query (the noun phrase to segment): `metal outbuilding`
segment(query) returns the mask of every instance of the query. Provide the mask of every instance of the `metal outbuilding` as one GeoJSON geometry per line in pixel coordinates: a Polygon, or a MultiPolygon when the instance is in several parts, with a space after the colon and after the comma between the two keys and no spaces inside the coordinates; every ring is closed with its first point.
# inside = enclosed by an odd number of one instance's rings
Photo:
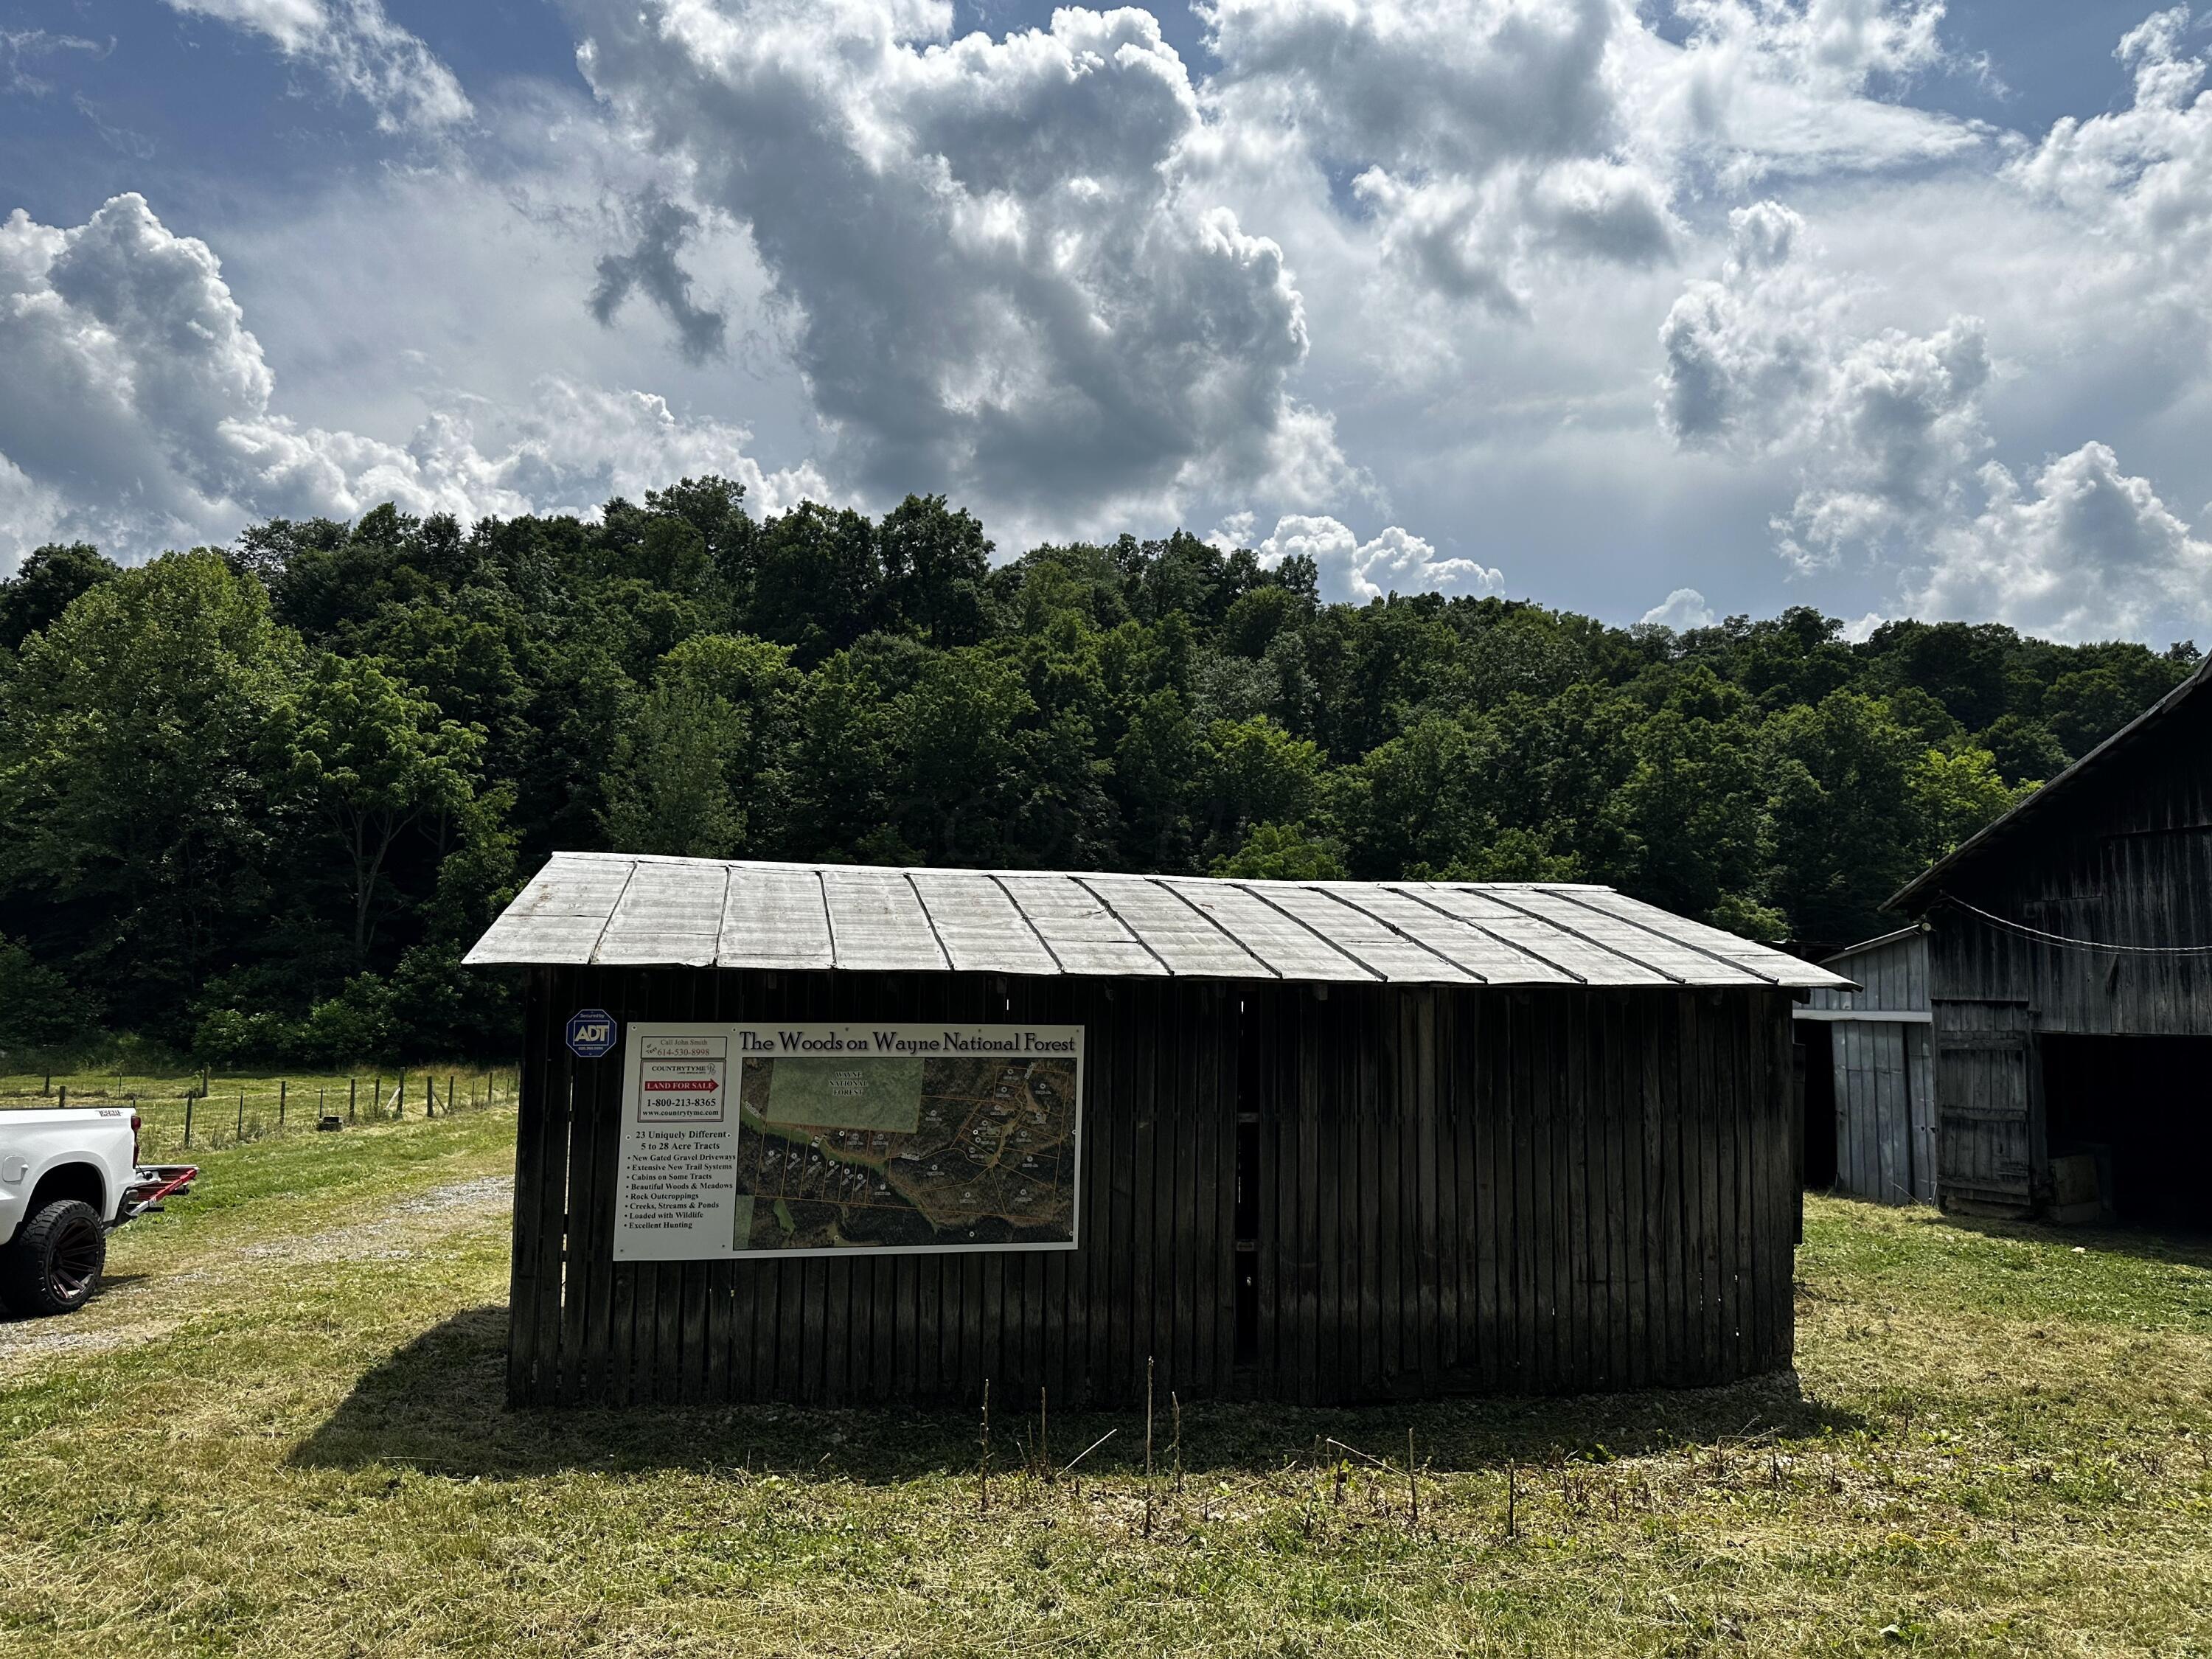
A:
{"type": "Polygon", "coordinates": [[[2212,1226],[2212,1115],[2203,1109],[2203,1079],[2212,1071],[2212,707],[2208,666],[1900,891],[1890,905],[1928,926],[1939,1150],[1939,1198],[1947,1209],[2085,1220],[2104,1215],[2160,1225],[2212,1226]]]}
{"type": "Polygon", "coordinates": [[[1917,925],[1861,942],[1823,959],[1822,965],[1854,983],[1814,990],[1796,1012],[1798,1038],[1808,1052],[1805,1175],[1807,1186],[1891,1204],[1935,1203],[1936,1196],[1936,1109],[1931,1056],[1927,935],[1917,925]]]}
{"type": "Polygon", "coordinates": [[[988,1377],[997,1396],[1107,1405],[1142,1400],[1150,1359],[1162,1395],[1317,1401],[1715,1382],[1788,1365],[1798,1188],[1790,1012],[1801,992],[1844,983],[1828,971],[1592,885],[1277,882],[559,854],[539,872],[470,953],[470,963],[528,969],[508,1385],[515,1401],[973,1400],[988,1377]]]}

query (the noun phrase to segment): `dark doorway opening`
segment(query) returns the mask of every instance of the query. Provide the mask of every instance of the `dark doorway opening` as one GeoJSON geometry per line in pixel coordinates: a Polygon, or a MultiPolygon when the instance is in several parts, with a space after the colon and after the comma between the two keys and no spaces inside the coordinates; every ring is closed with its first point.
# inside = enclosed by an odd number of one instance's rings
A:
{"type": "Polygon", "coordinates": [[[1803,1092],[1802,1181],[1807,1189],[1825,1192],[1834,1187],[1838,1172],[1832,1024],[1827,1021],[1800,1020],[1796,1023],[1796,1036],[1805,1049],[1805,1085],[1803,1092]]]}
{"type": "Polygon", "coordinates": [[[2105,1205],[2124,1224],[2179,1231],[2212,1231],[2212,1038],[2170,1036],[2083,1036],[2044,1034],[2041,1039],[2048,1147],[2053,1160],[2081,1155],[2094,1158],[2098,1186],[2105,1205]]]}

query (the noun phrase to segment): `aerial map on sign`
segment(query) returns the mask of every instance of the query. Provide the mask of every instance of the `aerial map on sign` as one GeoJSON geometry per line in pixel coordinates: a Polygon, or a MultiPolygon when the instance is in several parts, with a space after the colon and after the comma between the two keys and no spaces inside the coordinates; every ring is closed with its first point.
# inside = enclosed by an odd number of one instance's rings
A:
{"type": "Polygon", "coordinates": [[[740,1111],[733,1247],[739,1253],[849,1248],[910,1249],[1072,1245],[1075,1234],[1075,1167],[1079,1062],[1076,1053],[1020,1053],[1017,1038],[1038,1036],[1028,1030],[1002,1038],[1010,1052],[919,1055],[874,1052],[752,1055],[744,1059],[738,1092],[740,1111]]]}

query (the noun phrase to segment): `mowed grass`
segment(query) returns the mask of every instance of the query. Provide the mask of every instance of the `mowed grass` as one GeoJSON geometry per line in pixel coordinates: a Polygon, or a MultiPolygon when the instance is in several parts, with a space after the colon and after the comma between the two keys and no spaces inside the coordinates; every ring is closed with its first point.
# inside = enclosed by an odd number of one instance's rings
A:
{"type": "Polygon", "coordinates": [[[511,1117],[490,1112],[269,1140],[210,1154],[203,1195],[114,1239],[115,1288],[74,1320],[0,1325],[0,1652],[18,1653],[1232,1654],[2212,1654],[2212,1251],[2135,1236],[1957,1225],[1926,1213],[1814,1200],[1801,1259],[1799,1375],[1698,1393],[1322,1412],[1191,1403],[1183,1409],[1178,1491],[1164,1401],[1149,1535],[1140,1416],[1054,1414],[1054,1462],[1115,1431],[1070,1477],[1049,1484],[1017,1471],[1034,1412],[1000,1401],[988,1511],[981,1509],[975,1414],[767,1408],[510,1413],[501,1404],[511,1117]],[[1419,1463],[1417,1522],[1405,1467],[1408,1430],[1419,1463]]]}

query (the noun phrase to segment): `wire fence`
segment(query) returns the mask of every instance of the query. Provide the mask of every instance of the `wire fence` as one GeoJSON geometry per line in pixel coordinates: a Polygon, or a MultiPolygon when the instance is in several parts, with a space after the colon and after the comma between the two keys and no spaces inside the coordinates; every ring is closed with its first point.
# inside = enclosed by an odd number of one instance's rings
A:
{"type": "Polygon", "coordinates": [[[139,1145],[141,1162],[156,1162],[289,1133],[342,1132],[351,1127],[419,1117],[436,1118],[513,1104],[519,1075],[507,1067],[410,1068],[390,1073],[284,1075],[199,1073],[189,1076],[0,1076],[0,1109],[86,1107],[128,1107],[142,1118],[139,1145]]]}

